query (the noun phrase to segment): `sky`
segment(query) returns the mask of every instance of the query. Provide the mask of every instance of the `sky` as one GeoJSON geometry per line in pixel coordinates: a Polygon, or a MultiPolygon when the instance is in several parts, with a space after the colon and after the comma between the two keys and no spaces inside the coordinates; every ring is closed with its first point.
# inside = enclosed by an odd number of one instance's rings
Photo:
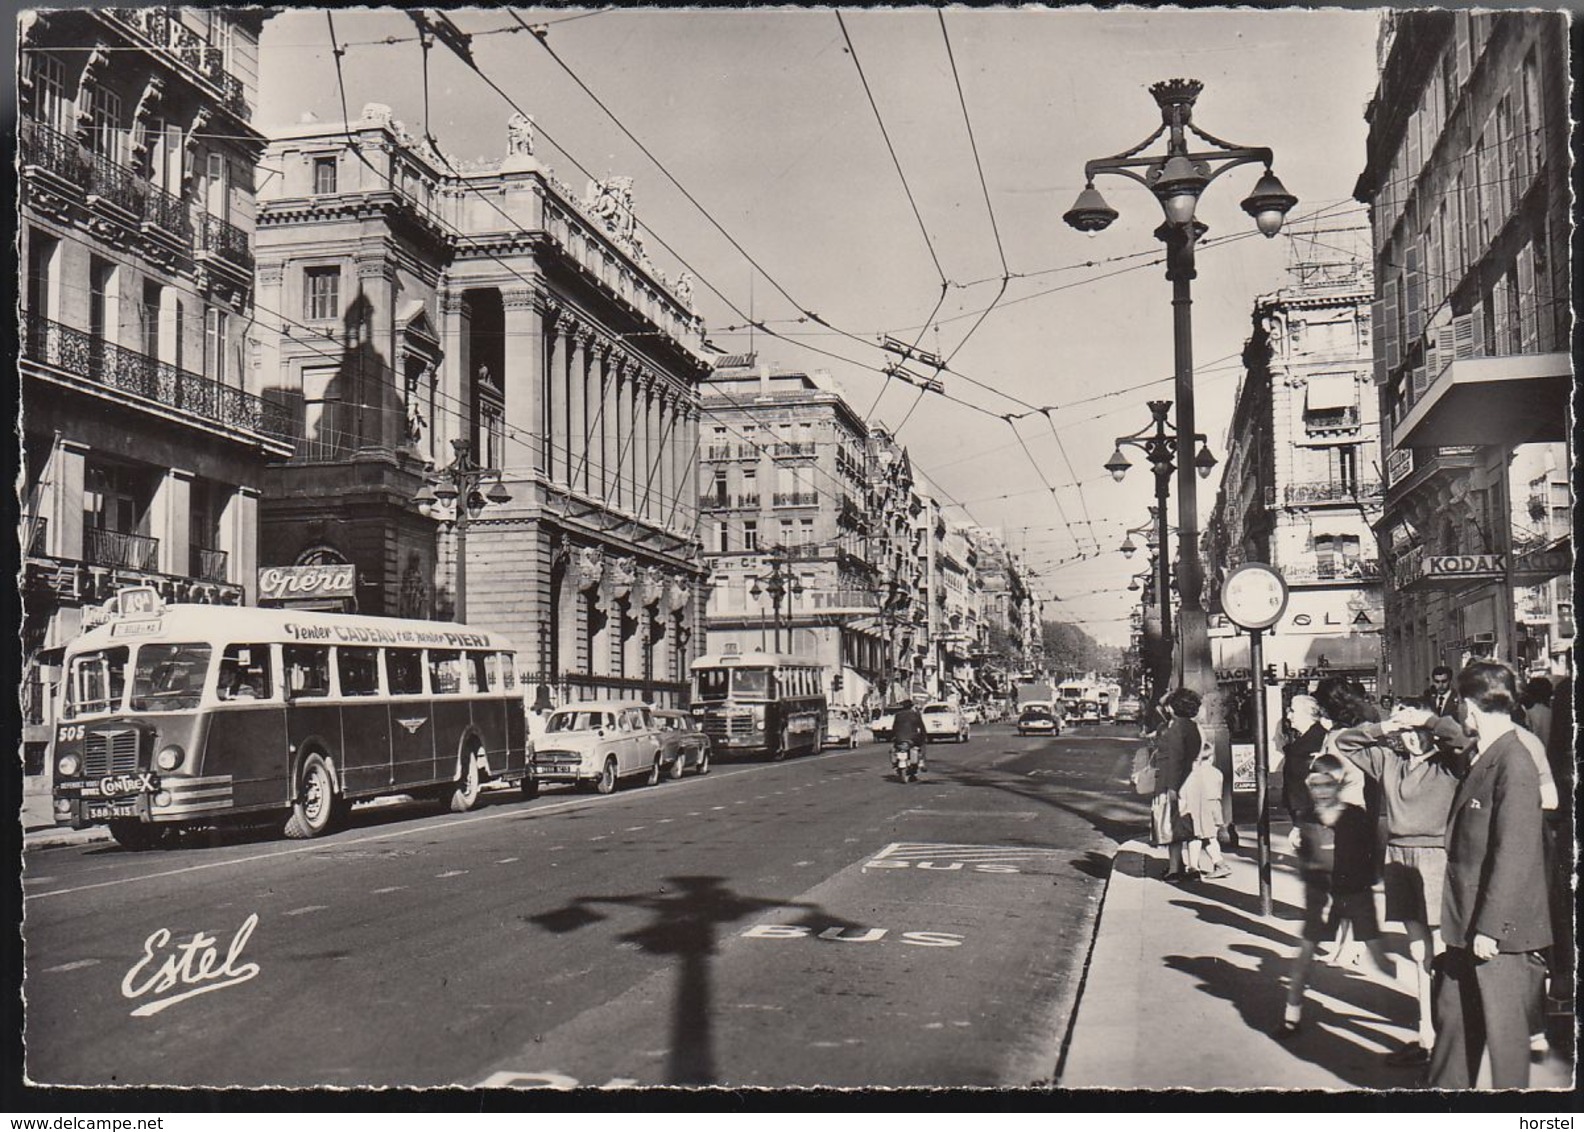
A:
{"type": "MultiPolygon", "coordinates": [[[[501,157],[512,107],[485,77],[536,119],[536,156],[579,191],[589,176],[630,175],[647,249],[670,277],[687,265],[711,343],[779,367],[828,370],[858,413],[895,430],[950,517],[999,530],[1033,572],[1049,618],[1076,622],[1105,644],[1126,643],[1130,576],[1143,565],[1116,552],[1126,528],[1147,522],[1153,487],[1142,460],[1119,486],[1102,470],[1117,438],[1148,426],[1147,399],[1171,397],[1172,314],[1158,240],[1159,206],[1144,188],[1114,176],[1096,184],[1121,218],[1102,234],[1080,235],[1060,220],[1082,186],[1083,162],[1134,148],[1161,122],[1149,85],[1180,76],[1203,81],[1194,124],[1233,145],[1271,147],[1278,176],[1298,199],[1288,230],[1363,225],[1366,213],[1350,197],[1364,160],[1364,108],[1375,89],[1378,13],[1358,10],[800,9],[517,9],[526,23],[547,25],[543,45],[502,9],[446,9],[472,40],[477,73],[441,47],[431,53],[427,96],[413,22],[396,10],[335,9],[346,109],[355,119],[366,102],[386,103],[416,135],[427,123],[447,155],[464,159],[501,157]],[[950,359],[943,398],[883,377],[885,334],[950,359]],[[597,104],[590,91],[670,174],[669,179],[597,104]]],[[[1254,300],[1285,285],[1293,258],[1312,243],[1288,235],[1263,239],[1238,207],[1262,171],[1256,164],[1230,171],[1208,188],[1197,215],[1209,226],[1193,291],[1197,426],[1221,457],[1254,300]]],[[[310,112],[332,122],[344,114],[325,10],[299,8],[274,15],[262,30],[260,103],[254,120],[267,133],[310,112]]],[[[1200,514],[1209,515],[1219,476],[1200,485],[1200,514]]]]}

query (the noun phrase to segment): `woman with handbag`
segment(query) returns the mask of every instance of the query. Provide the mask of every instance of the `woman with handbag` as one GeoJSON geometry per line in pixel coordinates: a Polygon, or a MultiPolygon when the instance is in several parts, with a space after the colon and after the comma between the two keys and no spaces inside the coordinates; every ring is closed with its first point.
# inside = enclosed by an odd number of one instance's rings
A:
{"type": "Polygon", "coordinates": [[[1201,695],[1189,689],[1179,688],[1167,697],[1164,707],[1169,720],[1158,736],[1156,756],[1156,792],[1152,801],[1152,821],[1155,844],[1168,846],[1168,868],[1163,878],[1169,883],[1179,883],[1187,877],[1183,869],[1183,843],[1189,839],[1189,831],[1182,819],[1180,796],[1183,785],[1198,758],[1201,747],[1201,736],[1193,718],[1199,711],[1202,702],[1201,695]]]}
{"type": "Polygon", "coordinates": [[[1179,808],[1187,828],[1187,879],[1225,879],[1232,873],[1224,862],[1219,842],[1219,834],[1226,824],[1223,803],[1224,774],[1216,765],[1213,745],[1204,742],[1202,749],[1198,752],[1180,791],[1179,808]],[[1201,868],[1203,854],[1209,856],[1211,867],[1208,871],[1201,868]]]}

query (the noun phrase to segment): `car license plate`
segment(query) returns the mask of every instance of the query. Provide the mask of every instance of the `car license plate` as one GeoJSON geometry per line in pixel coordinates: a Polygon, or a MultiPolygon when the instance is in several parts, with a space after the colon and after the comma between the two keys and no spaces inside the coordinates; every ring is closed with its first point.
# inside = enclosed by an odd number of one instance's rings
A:
{"type": "Polygon", "coordinates": [[[108,803],[88,803],[86,807],[86,817],[91,820],[99,820],[112,818],[133,817],[139,816],[136,804],[132,802],[108,803]]]}

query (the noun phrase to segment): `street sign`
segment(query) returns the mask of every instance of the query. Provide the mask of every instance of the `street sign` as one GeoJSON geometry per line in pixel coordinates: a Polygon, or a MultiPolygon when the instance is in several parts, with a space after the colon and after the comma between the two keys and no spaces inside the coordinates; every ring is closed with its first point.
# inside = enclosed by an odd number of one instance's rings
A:
{"type": "Polygon", "coordinates": [[[1221,597],[1223,610],[1230,621],[1242,629],[1257,631],[1267,629],[1280,619],[1287,606],[1288,590],[1284,579],[1274,568],[1262,563],[1247,563],[1233,570],[1223,583],[1221,597]]]}

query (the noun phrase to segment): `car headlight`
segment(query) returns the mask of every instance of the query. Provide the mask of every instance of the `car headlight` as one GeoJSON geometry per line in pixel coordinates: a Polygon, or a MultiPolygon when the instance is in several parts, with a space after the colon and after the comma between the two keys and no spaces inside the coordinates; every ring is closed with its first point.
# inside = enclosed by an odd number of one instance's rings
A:
{"type": "Polygon", "coordinates": [[[59,775],[66,778],[75,777],[80,769],[80,760],[76,754],[65,754],[58,759],[57,770],[59,775]]]}
{"type": "Polygon", "coordinates": [[[172,771],[179,767],[184,759],[184,753],[181,747],[173,744],[163,748],[158,752],[156,764],[161,771],[172,771]]]}

